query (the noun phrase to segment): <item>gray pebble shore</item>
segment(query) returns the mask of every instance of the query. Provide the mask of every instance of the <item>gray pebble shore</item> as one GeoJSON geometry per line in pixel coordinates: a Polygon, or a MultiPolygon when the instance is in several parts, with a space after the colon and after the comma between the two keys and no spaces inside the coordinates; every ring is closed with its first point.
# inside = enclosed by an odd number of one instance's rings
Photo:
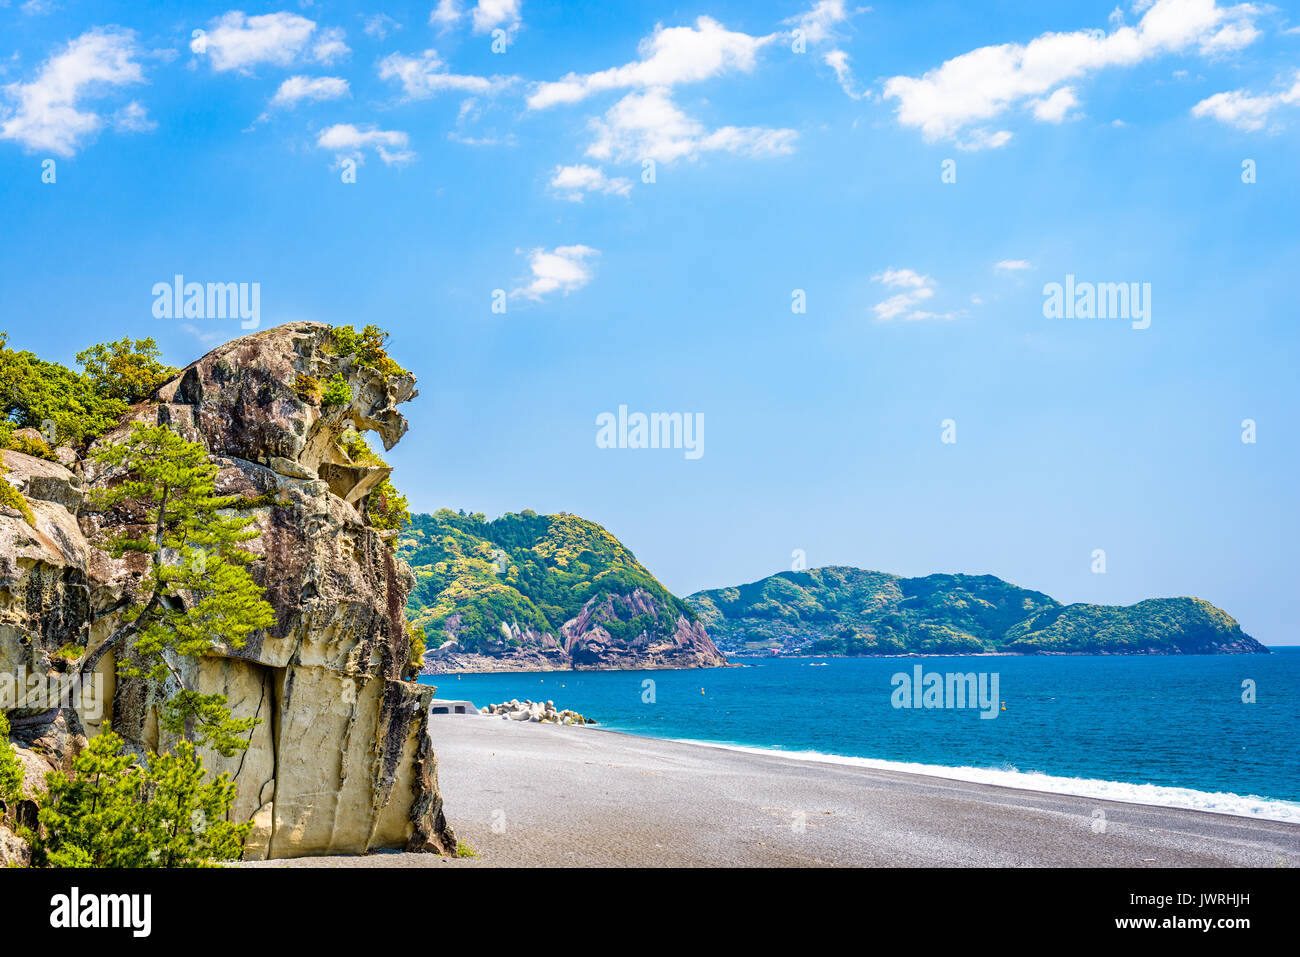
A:
{"type": "Polygon", "coordinates": [[[431,725],[448,819],[461,840],[477,850],[477,857],[456,860],[429,855],[393,853],[269,862],[262,866],[399,867],[568,866],[849,866],[1140,867],[1191,866],[1300,867],[1300,825],[1012,789],[905,773],[806,761],[588,729],[474,716],[437,717],[431,725]]]}

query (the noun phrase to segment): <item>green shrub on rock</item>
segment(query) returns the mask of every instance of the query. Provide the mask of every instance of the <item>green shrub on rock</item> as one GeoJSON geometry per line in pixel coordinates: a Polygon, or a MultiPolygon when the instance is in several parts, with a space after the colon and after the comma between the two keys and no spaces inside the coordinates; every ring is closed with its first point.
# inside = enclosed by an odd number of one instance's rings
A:
{"type": "Polygon", "coordinates": [[[336,373],[325,385],[321,394],[321,405],[326,408],[334,406],[345,406],[352,402],[353,395],[346,381],[340,373],[336,373]]]}
{"type": "Polygon", "coordinates": [[[10,730],[9,722],[4,712],[0,710],[0,799],[7,807],[11,807],[21,796],[21,788],[24,776],[23,771],[8,737],[10,730]]]}
{"type": "Polygon", "coordinates": [[[193,745],[182,741],[173,753],[152,755],[144,768],[116,734],[108,731],[92,739],[86,749],[74,760],[72,773],[52,772],[47,776],[49,795],[39,815],[42,833],[37,836],[36,860],[54,867],[201,867],[239,859],[251,823],[235,824],[226,819],[237,791],[227,774],[205,783],[206,771],[193,745]]]}

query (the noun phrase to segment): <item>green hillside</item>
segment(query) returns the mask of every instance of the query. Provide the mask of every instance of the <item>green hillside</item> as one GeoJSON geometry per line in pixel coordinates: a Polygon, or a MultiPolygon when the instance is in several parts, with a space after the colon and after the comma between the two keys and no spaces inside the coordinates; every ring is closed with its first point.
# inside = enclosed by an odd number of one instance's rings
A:
{"type": "Polygon", "coordinates": [[[397,551],[410,565],[418,580],[408,602],[408,617],[424,630],[431,650],[453,637],[462,653],[501,656],[533,643],[543,645],[547,636],[556,641],[563,627],[592,603],[598,605],[611,596],[626,596],[640,589],[652,596],[653,613],[641,607],[628,617],[608,616],[599,622],[614,642],[630,642],[639,634],[672,635],[681,616],[694,623],[695,610],[672,594],[639,563],[629,550],[599,525],[573,515],[540,515],[528,509],[489,521],[481,514],[468,515],[444,509],[434,514],[415,514],[398,541],[397,551]]]}
{"type": "Polygon", "coordinates": [[[747,585],[703,591],[687,597],[724,655],[771,651],[789,654],[858,655],[1012,653],[1255,653],[1267,650],[1243,632],[1231,615],[1197,598],[1150,599],[1131,606],[1063,605],[1043,593],[1020,588],[993,576],[939,575],[911,578],[847,567],[826,567],[806,571],[783,572],[747,585]]]}

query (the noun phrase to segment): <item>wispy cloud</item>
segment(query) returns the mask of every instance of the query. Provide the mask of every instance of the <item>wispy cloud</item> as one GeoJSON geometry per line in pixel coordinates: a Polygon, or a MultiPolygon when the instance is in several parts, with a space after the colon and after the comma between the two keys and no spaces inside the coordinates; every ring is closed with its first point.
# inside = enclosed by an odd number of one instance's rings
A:
{"type": "Polygon", "coordinates": [[[149,132],[157,128],[157,123],[150,119],[146,110],[138,101],[132,100],[124,106],[115,111],[110,118],[110,123],[115,131],[125,133],[138,133],[149,132]]]}
{"type": "Polygon", "coordinates": [[[469,97],[461,102],[454,129],[448,132],[448,139],[461,144],[476,147],[504,145],[513,146],[516,142],[516,135],[512,132],[502,133],[492,128],[484,128],[481,121],[484,111],[480,100],[476,97],[469,97]]]}
{"type": "Polygon", "coordinates": [[[1210,117],[1243,130],[1252,131],[1263,129],[1274,112],[1281,107],[1300,105],[1300,70],[1292,78],[1292,87],[1272,94],[1253,94],[1245,90],[1239,90],[1218,93],[1197,103],[1192,109],[1192,114],[1197,117],[1210,117]]]}
{"type": "Polygon", "coordinates": [[[630,162],[651,159],[657,162],[669,162],[684,158],[694,159],[703,153],[719,151],[753,157],[780,155],[793,152],[798,133],[793,130],[762,127],[722,127],[711,131],[678,108],[664,89],[652,89],[644,93],[630,93],[617,102],[601,118],[592,120],[590,126],[596,136],[586,153],[594,159],[630,162]]]}
{"type": "Polygon", "coordinates": [[[917,309],[920,304],[931,299],[934,295],[937,284],[930,276],[917,273],[913,270],[890,268],[872,277],[872,281],[882,283],[886,288],[900,290],[872,307],[878,320],[886,321],[896,319],[912,321],[930,319],[954,319],[962,316],[961,312],[938,313],[917,309]]]}
{"type": "MultiPolygon", "coordinates": [[[[467,12],[474,34],[484,34],[501,28],[509,38],[513,38],[522,25],[521,0],[480,0],[467,12]]],[[[445,32],[463,21],[467,15],[465,5],[459,0],[440,0],[430,13],[429,23],[445,32]]]]}
{"type": "Polygon", "coordinates": [[[347,57],[351,52],[345,41],[345,33],[341,27],[324,30],[312,45],[312,56],[315,61],[326,66],[330,66],[347,57]]]}
{"type": "Polygon", "coordinates": [[[995,263],[993,269],[1004,272],[1017,272],[1032,269],[1032,265],[1028,260],[1020,259],[1006,259],[995,263]]]}
{"type": "Polygon", "coordinates": [[[360,164],[365,150],[372,148],[386,165],[402,165],[415,160],[416,154],[408,149],[409,137],[405,132],[393,130],[389,131],[382,130],[373,125],[336,124],[321,131],[317,140],[317,147],[334,152],[339,160],[351,159],[360,164]]]}
{"type": "Polygon", "coordinates": [[[390,35],[402,29],[402,24],[392,17],[382,13],[377,13],[364,19],[363,33],[382,42],[390,35]]]}
{"type": "Polygon", "coordinates": [[[631,182],[625,178],[608,177],[600,167],[579,164],[567,166],[556,166],[549,184],[562,198],[574,202],[581,202],[587,192],[594,192],[626,196],[630,194],[632,186],[631,182]]]}
{"type": "Polygon", "coordinates": [[[810,8],[801,13],[786,19],[783,23],[800,32],[804,40],[810,44],[818,44],[837,39],[838,27],[848,21],[849,17],[844,0],[818,0],[810,8]]]}
{"type": "Polygon", "coordinates": [[[310,77],[302,75],[294,75],[283,81],[271,101],[271,106],[291,108],[303,100],[324,101],[342,98],[349,94],[349,85],[347,80],[339,77],[310,77]]]}
{"type": "MultiPolygon", "coordinates": [[[[840,44],[843,39],[841,28],[847,24],[852,14],[847,8],[844,0],[818,0],[809,9],[782,22],[789,27],[792,41],[802,40],[805,46],[818,50],[825,50],[821,60],[834,71],[837,80],[844,92],[857,100],[864,95],[855,90],[855,83],[850,65],[850,57],[840,44]]],[[[862,7],[852,13],[862,12],[862,7]]]]}
{"type": "Polygon", "coordinates": [[[535,110],[579,102],[598,92],[627,89],[664,90],[685,83],[698,82],[729,71],[749,72],[753,70],[758,53],[775,39],[775,35],[756,37],[740,32],[730,31],[708,16],[700,16],[693,27],[665,27],[657,25],[653,34],[642,41],[639,47],[640,58],[621,66],[589,74],[571,73],[557,81],[538,84],[528,98],[528,108],[535,110]]]}
{"type": "Polygon", "coordinates": [[[982,128],[971,131],[966,137],[956,140],[957,148],[964,151],[975,151],[987,149],[997,149],[1003,147],[1013,138],[1013,134],[1006,130],[994,131],[982,128]]]}
{"type": "Polygon", "coordinates": [[[405,96],[410,99],[425,99],[444,91],[487,95],[499,92],[515,82],[515,78],[499,76],[487,77],[453,74],[432,48],[417,56],[394,53],[380,61],[378,70],[380,78],[387,81],[398,81],[401,85],[405,96]]]}
{"type": "Polygon", "coordinates": [[[860,99],[863,94],[854,91],[854,81],[849,62],[849,56],[843,49],[834,49],[824,54],[823,61],[832,68],[841,87],[846,94],[855,99],[860,99]]]}

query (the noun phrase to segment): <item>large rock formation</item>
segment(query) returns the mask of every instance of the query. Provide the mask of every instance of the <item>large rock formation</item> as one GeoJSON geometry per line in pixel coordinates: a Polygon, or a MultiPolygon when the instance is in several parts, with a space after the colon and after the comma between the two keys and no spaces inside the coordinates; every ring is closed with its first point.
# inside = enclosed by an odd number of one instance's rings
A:
{"type": "MultiPolygon", "coordinates": [[[[177,662],[199,691],[226,694],[235,717],[259,717],[246,751],[232,758],[202,754],[211,773],[229,772],[238,786],[233,816],[255,822],[245,856],[255,858],[365,852],[380,847],[452,852],[456,842],[445,821],[427,725],[432,689],[403,679],[412,673],[404,609],[414,578],[380,533],[364,521],[366,495],[389,470],[351,461],[338,440],[350,429],[375,432],[389,449],[408,428],[396,406],[416,395],[413,375],[386,375],[334,352],[328,325],[305,323],[281,326],[222,345],[182,371],[96,445],[123,439],[133,422],[168,424],[186,438],[205,445],[218,465],[217,492],[244,498],[243,514],[253,518],[262,535],[246,546],[259,557],[249,568],[276,612],[276,624],[240,648],[221,648],[202,659],[177,662]],[[348,403],[322,408],[309,385],[342,374],[353,398],[348,403]]],[[[105,535],[129,530],[140,515],[92,512],[84,496],[114,479],[88,458],[73,469],[5,451],[8,479],[32,505],[34,528],[15,510],[0,511],[0,677],[20,671],[42,676],[93,666],[105,696],[102,708],[84,700],[58,712],[69,733],[58,753],[45,749],[52,763],[66,760],[80,736],[110,727],[140,749],[160,749],[172,743],[158,721],[160,700],[170,689],[116,676],[116,648],[104,650],[146,571],[147,557],[136,552],[117,561],[101,548],[105,535]]],[[[49,713],[32,706],[13,711],[16,743],[36,747],[24,722],[47,723],[49,713]]]]}

